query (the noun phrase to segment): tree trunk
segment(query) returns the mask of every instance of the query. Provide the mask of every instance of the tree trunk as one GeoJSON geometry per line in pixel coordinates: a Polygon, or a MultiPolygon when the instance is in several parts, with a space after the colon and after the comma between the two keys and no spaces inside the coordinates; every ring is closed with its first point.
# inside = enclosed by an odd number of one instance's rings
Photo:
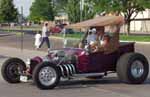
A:
{"type": "Polygon", "coordinates": [[[127,21],[127,35],[131,34],[130,33],[130,29],[131,21],[129,21],[131,20],[127,21]]]}

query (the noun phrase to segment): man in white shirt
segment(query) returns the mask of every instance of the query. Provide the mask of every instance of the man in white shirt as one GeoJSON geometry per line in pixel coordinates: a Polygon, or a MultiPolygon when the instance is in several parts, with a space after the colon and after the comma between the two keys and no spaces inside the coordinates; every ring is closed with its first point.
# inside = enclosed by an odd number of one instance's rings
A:
{"type": "Polygon", "coordinates": [[[97,37],[96,33],[96,29],[94,28],[90,30],[88,35],[87,38],[87,43],[90,44],[90,42],[95,42],[97,37]]]}
{"type": "Polygon", "coordinates": [[[46,43],[49,51],[50,48],[50,46],[49,37],[48,39],[49,34],[48,23],[45,23],[45,24],[42,29],[42,40],[40,45],[39,48],[41,48],[41,46],[42,46],[45,41],[46,43]]]}

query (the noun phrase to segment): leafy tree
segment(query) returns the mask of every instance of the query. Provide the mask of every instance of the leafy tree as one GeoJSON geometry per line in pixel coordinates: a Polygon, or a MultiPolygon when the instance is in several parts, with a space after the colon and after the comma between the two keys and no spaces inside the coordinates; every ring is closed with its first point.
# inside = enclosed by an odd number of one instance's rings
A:
{"type": "Polygon", "coordinates": [[[69,0],[64,8],[65,11],[68,15],[69,20],[74,23],[80,21],[80,5],[79,0],[69,0]]]}
{"type": "Polygon", "coordinates": [[[82,13],[82,17],[83,19],[81,20],[85,20],[93,18],[95,16],[96,12],[94,9],[94,4],[92,0],[84,0],[84,3],[82,13]]]}
{"type": "Polygon", "coordinates": [[[95,4],[95,10],[98,12],[99,11],[103,12],[101,11],[105,11],[107,13],[113,12],[117,14],[115,15],[119,15],[120,14],[124,16],[125,18],[125,22],[127,25],[127,31],[129,35],[130,31],[130,24],[131,20],[135,18],[139,12],[143,11],[147,8],[150,8],[150,1],[148,0],[93,0],[95,4]]]}
{"type": "Polygon", "coordinates": [[[91,0],[84,0],[84,2],[82,10],[81,9],[81,0],[57,0],[57,6],[58,6],[57,8],[61,9],[61,11],[63,10],[66,14],[67,12],[70,22],[74,23],[85,20],[92,18],[93,18],[94,14],[95,16],[95,11],[93,10],[93,6],[91,2],[91,0]]]}
{"type": "Polygon", "coordinates": [[[0,22],[12,22],[17,21],[17,17],[18,13],[16,8],[15,8],[13,4],[13,0],[0,0],[0,22]]]}
{"type": "Polygon", "coordinates": [[[38,22],[42,20],[53,20],[54,18],[55,12],[54,11],[54,7],[52,3],[52,0],[35,0],[35,1],[32,5],[30,9],[30,14],[29,19],[33,21],[38,22]]]}
{"type": "Polygon", "coordinates": [[[64,7],[67,3],[69,0],[55,0],[55,6],[57,6],[58,11],[60,8],[60,10],[64,8],[64,7]]]}

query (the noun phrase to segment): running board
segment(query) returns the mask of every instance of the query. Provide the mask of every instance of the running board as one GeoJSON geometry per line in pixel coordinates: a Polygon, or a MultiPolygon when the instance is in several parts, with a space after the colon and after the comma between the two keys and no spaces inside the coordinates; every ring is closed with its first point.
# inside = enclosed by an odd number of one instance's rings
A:
{"type": "Polygon", "coordinates": [[[73,77],[86,77],[99,76],[105,76],[105,73],[86,73],[82,74],[73,74],[72,78],[73,77]]]}

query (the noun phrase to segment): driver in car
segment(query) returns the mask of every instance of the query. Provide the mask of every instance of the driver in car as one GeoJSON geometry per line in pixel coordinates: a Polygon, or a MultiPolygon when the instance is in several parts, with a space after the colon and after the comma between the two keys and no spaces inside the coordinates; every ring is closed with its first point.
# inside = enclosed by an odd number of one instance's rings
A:
{"type": "Polygon", "coordinates": [[[102,32],[102,29],[100,33],[99,31],[99,36],[98,41],[90,44],[92,46],[90,46],[92,54],[94,52],[105,52],[103,53],[107,54],[111,53],[115,51],[119,48],[119,33],[121,24],[117,24],[119,25],[111,25],[110,28],[110,32],[114,33],[112,35],[112,36],[109,35],[104,33],[104,29],[102,32]]]}
{"type": "Polygon", "coordinates": [[[96,30],[97,29],[93,28],[90,30],[89,31],[88,35],[86,39],[87,40],[87,44],[90,44],[90,42],[95,42],[97,38],[96,31],[96,30]]]}
{"type": "Polygon", "coordinates": [[[88,48],[90,45],[92,43],[97,41],[97,35],[96,30],[97,29],[93,28],[89,30],[88,29],[87,35],[86,35],[81,43],[79,43],[79,48],[83,48],[88,49],[88,48]]]}

